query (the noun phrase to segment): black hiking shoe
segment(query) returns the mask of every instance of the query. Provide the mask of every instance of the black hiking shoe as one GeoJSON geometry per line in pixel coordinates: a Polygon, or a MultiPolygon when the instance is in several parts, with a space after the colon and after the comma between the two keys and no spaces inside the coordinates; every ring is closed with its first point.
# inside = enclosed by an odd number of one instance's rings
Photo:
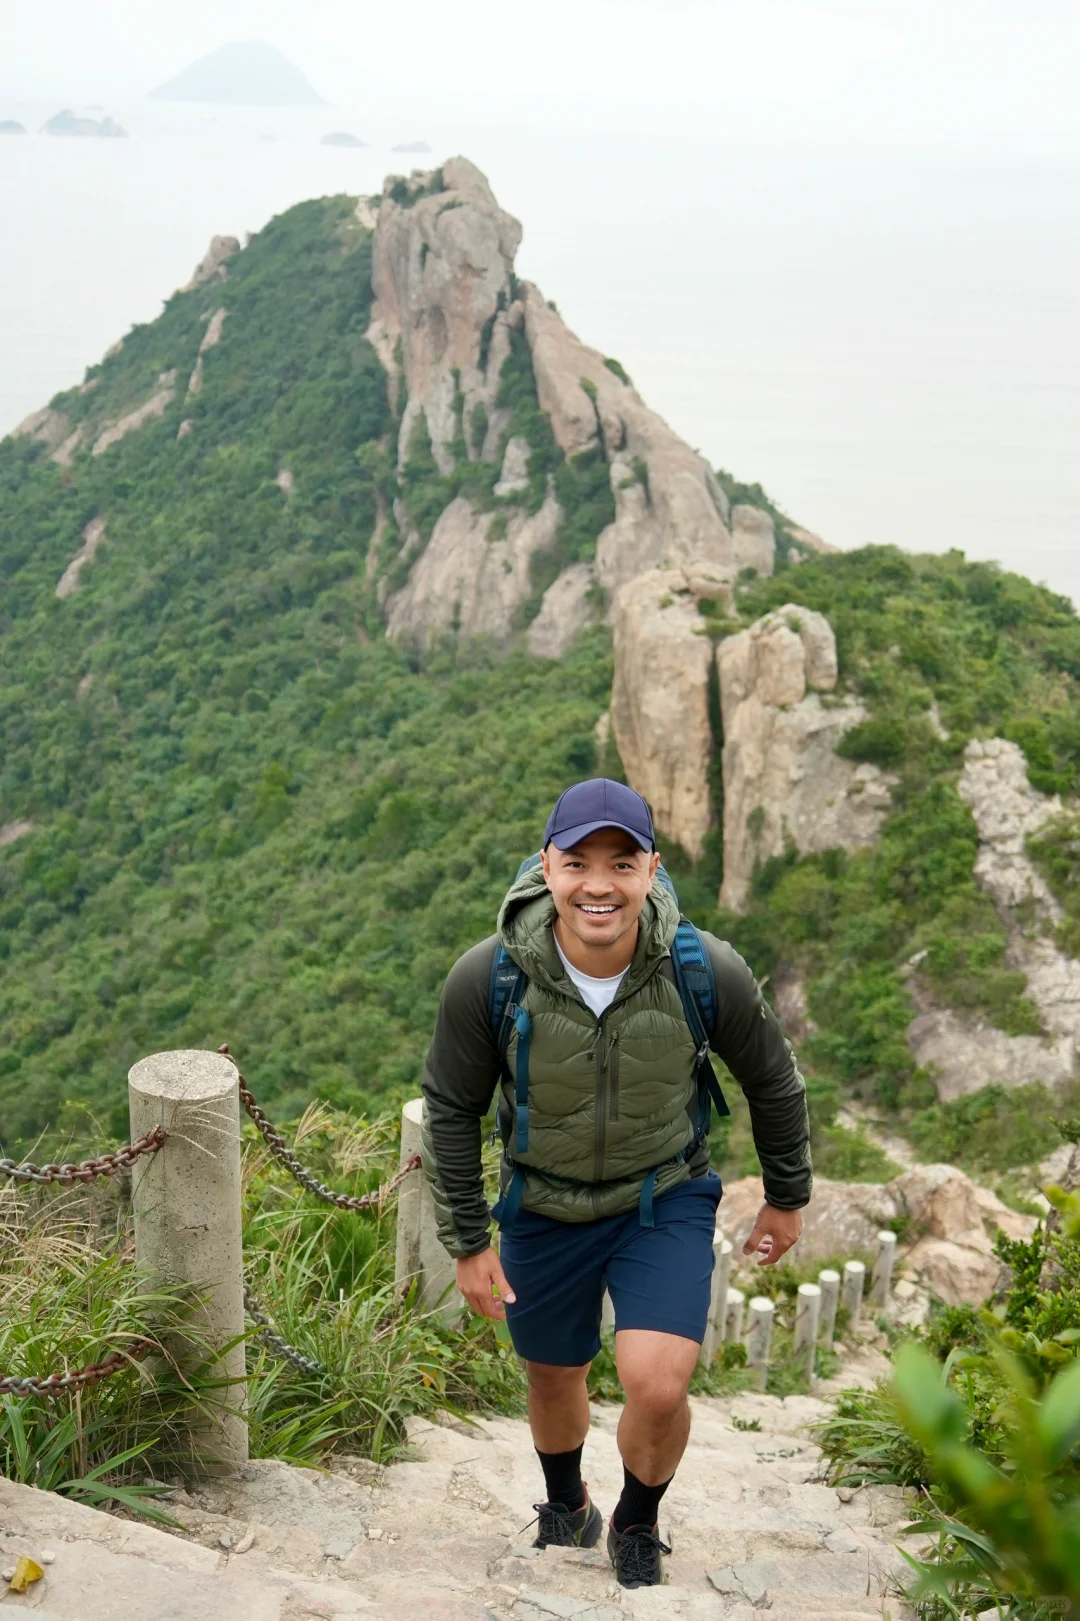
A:
{"type": "Polygon", "coordinates": [[[564,1505],[546,1502],[533,1505],[538,1515],[538,1532],[532,1546],[543,1549],[549,1546],[593,1548],[599,1540],[603,1527],[603,1517],[586,1492],[586,1499],[581,1509],[571,1512],[564,1505]]]}
{"type": "Polygon", "coordinates": [[[672,1549],[659,1538],[657,1527],[632,1526],[620,1533],[611,1525],[608,1530],[607,1547],[620,1587],[636,1588],[666,1584],[661,1555],[670,1555],[672,1549]]]}

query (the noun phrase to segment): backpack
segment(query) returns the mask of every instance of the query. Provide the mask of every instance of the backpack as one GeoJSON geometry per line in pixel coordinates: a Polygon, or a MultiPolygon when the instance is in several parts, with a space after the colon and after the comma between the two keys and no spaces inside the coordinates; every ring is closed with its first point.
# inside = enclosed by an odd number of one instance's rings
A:
{"type": "MultiPolygon", "coordinates": [[[[697,1128],[693,1142],[676,1157],[688,1161],[697,1151],[710,1131],[712,1107],[720,1117],[731,1114],[709,1058],[709,1044],[718,1013],[717,987],[711,961],[696,927],[682,915],[670,950],[675,983],[696,1049],[697,1128]]],[[[488,1007],[489,1022],[504,1065],[513,1029],[518,1035],[514,1078],[515,1100],[514,1150],[519,1154],[527,1152],[529,1139],[528,1078],[532,1020],[521,1004],[529,979],[500,941],[493,959],[489,984],[488,1007]]],[[[514,1223],[524,1191],[524,1175],[516,1164],[510,1185],[493,1212],[505,1230],[514,1223]]],[[[642,1225],[653,1226],[652,1194],[660,1166],[656,1166],[646,1176],[639,1205],[642,1225]]],[[[657,878],[677,903],[675,887],[663,864],[658,865],[657,878]]],[[[517,879],[542,863],[538,852],[521,863],[517,879]]],[[[505,1143],[506,1158],[513,1163],[509,1144],[505,1143]]]]}

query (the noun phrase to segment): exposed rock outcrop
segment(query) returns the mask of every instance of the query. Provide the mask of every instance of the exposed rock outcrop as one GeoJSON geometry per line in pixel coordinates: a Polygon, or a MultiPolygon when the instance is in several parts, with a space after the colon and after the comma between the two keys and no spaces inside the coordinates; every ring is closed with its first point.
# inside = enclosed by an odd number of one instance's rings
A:
{"type": "Polygon", "coordinates": [[[866,710],[853,699],[831,697],[838,681],[834,631],[823,615],[790,603],[719,644],[718,661],[723,728],[724,834],[724,875],[720,903],[738,910],[746,903],[755,868],[791,843],[802,855],[839,846],[853,848],[872,843],[889,805],[889,779],[876,766],[849,762],[836,755],[836,744],[853,725],[866,718],[866,710]]]}
{"type": "Polygon", "coordinates": [[[9,845],[32,831],[34,826],[32,821],[23,819],[0,824],[0,848],[9,845]]]}
{"type": "Polygon", "coordinates": [[[206,252],[196,267],[191,278],[179,291],[187,292],[212,279],[223,280],[227,279],[227,261],[240,251],[240,243],[236,237],[227,235],[214,235],[206,252]]]}
{"type": "Polygon", "coordinates": [[[189,381],[185,400],[197,395],[202,392],[204,373],[204,355],[219,344],[227,312],[225,308],[220,307],[213,312],[199,348],[195,365],[189,381]]]}
{"type": "Polygon", "coordinates": [[[1026,839],[1062,813],[1061,798],[1042,794],[1029,783],[1023,750],[1003,738],[969,742],[957,790],[971,809],[981,842],[974,875],[993,901],[1008,931],[1006,966],[1027,976],[1027,994],[1036,1005],[1047,1036],[1011,1036],[980,1019],[948,1009],[925,1009],[910,1024],[907,1039],[918,1064],[931,1068],[940,1098],[948,1100],[971,1093],[992,1082],[1011,1088],[1039,1081],[1054,1087],[1073,1075],[1080,1036],[1080,963],[1059,950],[1051,935],[1062,916],[1060,906],[1026,852],[1026,839]],[[1021,906],[1032,915],[1021,925],[1016,912],[1021,906]]]}
{"type": "Polygon", "coordinates": [[[465,158],[454,158],[442,167],[442,190],[424,193],[405,205],[387,193],[380,204],[373,248],[372,282],[375,295],[371,337],[385,364],[399,343],[407,400],[399,437],[398,459],[403,462],[418,416],[423,413],[437,464],[446,474],[455,463],[450,446],[458,427],[455,396],[463,395],[465,422],[476,405],[491,408],[509,343],[507,333],[514,258],[521,239],[521,225],[499,207],[483,174],[465,158]]]}
{"type": "Polygon", "coordinates": [[[539,614],[529,627],[526,639],[528,649],[534,656],[555,659],[561,657],[569,648],[583,629],[599,616],[595,598],[596,586],[594,569],[587,563],[576,563],[564,570],[544,594],[539,614]]]}
{"type": "Polygon", "coordinates": [[[69,466],[84,437],[84,427],[80,424],[72,428],[70,420],[65,413],[49,406],[30,414],[12,430],[12,438],[30,437],[45,445],[52,461],[61,466],[69,466]]]}
{"type": "Polygon", "coordinates": [[[60,599],[69,597],[76,593],[80,587],[82,570],[92,561],[99,547],[106,537],[105,519],[98,515],[88,523],[83,531],[83,545],[80,550],[67,566],[56,587],[55,594],[60,599]]]}
{"type": "Polygon", "coordinates": [[[549,497],[536,515],[530,515],[520,508],[508,511],[502,536],[491,512],[476,513],[467,500],[459,496],[446,507],[437,521],[430,540],[414,564],[404,588],[390,597],[386,605],[387,632],[393,639],[427,647],[442,635],[487,636],[504,646],[516,632],[518,608],[530,593],[530,563],[534,553],[550,545],[559,521],[560,509],[553,497],[549,497]]]}
{"type": "Polygon", "coordinates": [[[617,744],[629,781],[649,801],[658,830],[680,844],[694,860],[701,858],[710,821],[709,772],[713,748],[709,711],[709,677],[713,654],[690,578],[681,570],[653,570],[626,584],[618,594],[614,635],[615,677],[611,711],[617,744]]]}
{"type": "MultiPolygon", "coordinates": [[[[979,1304],[998,1288],[1004,1269],[993,1253],[994,1236],[1000,1231],[1010,1238],[1030,1238],[1036,1218],[1011,1211],[990,1190],[979,1187],[957,1167],[941,1164],[912,1166],[887,1183],[843,1183],[815,1177],[814,1198],[804,1212],[804,1230],[791,1256],[797,1264],[817,1263],[875,1253],[878,1231],[904,1225],[907,1235],[898,1247],[897,1276],[949,1304],[979,1304]]],[[[734,1244],[737,1260],[764,1198],[760,1178],[746,1177],[727,1185],[718,1214],[719,1227],[734,1244]]]]}
{"type": "Polygon", "coordinates": [[[176,372],[174,368],[159,375],[156,392],[145,402],[115,421],[106,424],[93,444],[91,454],[98,457],[132,432],[136,431],[150,421],[162,417],[176,395],[176,372]]]}

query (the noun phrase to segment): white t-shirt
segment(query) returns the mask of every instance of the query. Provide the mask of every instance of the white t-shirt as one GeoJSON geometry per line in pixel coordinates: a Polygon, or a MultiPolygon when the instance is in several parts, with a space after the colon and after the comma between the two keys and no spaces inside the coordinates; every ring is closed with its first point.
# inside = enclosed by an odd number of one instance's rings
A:
{"type": "Polygon", "coordinates": [[[601,978],[585,974],[570,962],[555,937],[556,948],[567,974],[578,989],[585,1003],[599,1018],[615,998],[626,971],[615,976],[601,978]]]}

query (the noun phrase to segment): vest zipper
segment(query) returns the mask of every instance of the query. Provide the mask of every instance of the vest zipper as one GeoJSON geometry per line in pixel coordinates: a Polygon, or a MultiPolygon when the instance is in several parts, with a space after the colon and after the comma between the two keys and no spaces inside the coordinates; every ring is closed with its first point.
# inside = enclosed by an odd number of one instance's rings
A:
{"type": "Polygon", "coordinates": [[[611,1121],[617,1121],[619,1117],[620,1094],[619,1051],[619,1037],[617,1029],[612,1035],[608,1050],[609,1066],[609,1090],[610,1108],[609,1113],[611,1121]]]}
{"type": "Polygon", "coordinates": [[[603,1180],[603,1167],[606,1131],[606,1112],[604,1090],[605,1046],[604,1013],[598,1021],[596,1048],[595,1111],[596,1118],[594,1168],[594,1181],[598,1183],[603,1180]]]}

